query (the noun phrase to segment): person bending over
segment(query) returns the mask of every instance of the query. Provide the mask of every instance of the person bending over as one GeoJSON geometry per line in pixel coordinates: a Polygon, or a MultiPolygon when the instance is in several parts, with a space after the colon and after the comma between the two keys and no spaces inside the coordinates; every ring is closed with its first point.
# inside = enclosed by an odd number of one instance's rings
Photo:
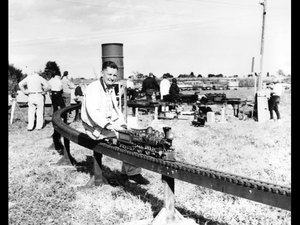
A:
{"type": "MultiPolygon", "coordinates": [[[[118,130],[127,129],[127,125],[124,119],[124,116],[117,105],[116,95],[114,89],[114,85],[117,79],[118,67],[113,61],[105,61],[102,66],[102,76],[98,79],[87,86],[84,99],[82,103],[81,114],[82,123],[88,136],[95,140],[99,140],[110,137],[116,137],[118,134],[118,130]]],[[[132,180],[139,184],[147,184],[150,182],[141,175],[141,168],[135,166],[124,162],[122,162],[121,175],[122,179],[127,180],[127,179],[132,180]]]]}

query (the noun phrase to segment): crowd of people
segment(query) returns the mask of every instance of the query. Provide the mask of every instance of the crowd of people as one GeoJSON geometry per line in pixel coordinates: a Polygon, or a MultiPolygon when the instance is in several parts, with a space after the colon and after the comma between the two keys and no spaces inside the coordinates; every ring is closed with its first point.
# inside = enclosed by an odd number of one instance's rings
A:
{"type": "MultiPolygon", "coordinates": [[[[42,129],[45,124],[44,119],[44,108],[46,96],[46,93],[49,92],[53,108],[53,113],[57,111],[60,108],[66,107],[71,105],[71,92],[74,88],[75,100],[76,104],[80,104],[84,98],[84,90],[87,88],[82,79],[76,87],[68,78],[68,71],[64,71],[63,75],[56,74],[48,81],[35,72],[33,71],[19,83],[20,90],[26,95],[28,96],[28,121],[27,130],[29,131],[42,129]]],[[[149,73],[149,76],[143,80],[141,92],[144,93],[148,102],[155,101],[157,95],[160,95],[160,99],[164,101],[164,97],[170,96],[176,100],[180,99],[180,90],[177,84],[177,79],[172,77],[171,83],[165,74],[163,75],[162,80],[158,83],[153,73],[149,73]]],[[[268,105],[270,113],[270,119],[274,121],[274,110],[278,121],[281,119],[279,109],[280,98],[282,91],[282,87],[277,83],[272,82],[267,84],[268,105]]],[[[134,76],[129,76],[127,80],[127,93],[130,101],[137,99],[138,94],[133,81],[134,76]]],[[[75,113],[74,121],[80,121],[80,108],[75,113]]],[[[67,120],[71,120],[71,116],[69,113],[67,120]]]]}
{"type": "MultiPolygon", "coordinates": [[[[27,130],[30,131],[35,130],[33,129],[39,130],[43,128],[45,124],[44,119],[44,107],[46,98],[46,94],[49,93],[53,109],[53,113],[60,109],[71,105],[71,93],[72,89],[77,89],[75,95],[78,100],[75,102],[79,103],[80,101],[79,96],[83,97],[83,93],[79,91],[83,86],[83,82],[76,87],[68,78],[68,71],[64,71],[63,76],[57,73],[49,80],[44,79],[43,77],[39,75],[36,71],[33,70],[28,72],[28,76],[20,81],[18,85],[20,89],[28,98],[28,121],[27,130]]],[[[70,115],[68,115],[68,116],[70,120],[70,115]]]]}
{"type": "Polygon", "coordinates": [[[168,80],[166,75],[163,75],[163,77],[159,85],[153,74],[154,73],[150,73],[148,77],[143,81],[142,86],[141,92],[145,92],[146,98],[148,102],[155,101],[156,99],[156,94],[159,93],[160,95],[160,99],[163,100],[165,95],[166,96],[171,95],[173,99],[178,100],[180,97],[180,92],[179,88],[177,84],[177,80],[176,78],[172,78],[172,83],[168,80]]]}

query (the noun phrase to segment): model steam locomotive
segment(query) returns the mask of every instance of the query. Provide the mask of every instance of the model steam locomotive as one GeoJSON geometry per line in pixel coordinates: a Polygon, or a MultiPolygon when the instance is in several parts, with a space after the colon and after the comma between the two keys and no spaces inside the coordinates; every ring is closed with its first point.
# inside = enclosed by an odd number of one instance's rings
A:
{"type": "Polygon", "coordinates": [[[171,127],[163,127],[164,132],[160,132],[156,130],[151,127],[147,127],[146,129],[141,129],[119,130],[118,133],[118,137],[114,139],[107,139],[111,144],[116,145],[124,149],[146,155],[151,156],[165,160],[171,161],[175,161],[174,153],[174,149],[172,148],[172,144],[173,136],[171,132],[171,127]]]}

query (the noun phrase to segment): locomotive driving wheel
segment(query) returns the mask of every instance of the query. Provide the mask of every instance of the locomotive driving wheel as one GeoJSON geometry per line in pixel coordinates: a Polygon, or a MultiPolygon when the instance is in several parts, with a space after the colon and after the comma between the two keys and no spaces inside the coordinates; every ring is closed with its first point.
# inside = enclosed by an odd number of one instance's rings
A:
{"type": "Polygon", "coordinates": [[[150,155],[150,151],[149,150],[145,150],[145,153],[148,157],[150,155]]]}

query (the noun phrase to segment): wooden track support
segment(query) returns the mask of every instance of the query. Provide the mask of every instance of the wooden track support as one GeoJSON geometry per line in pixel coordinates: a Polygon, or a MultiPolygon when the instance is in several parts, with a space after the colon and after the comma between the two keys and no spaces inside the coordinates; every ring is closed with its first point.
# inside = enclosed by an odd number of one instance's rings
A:
{"type": "Polygon", "coordinates": [[[99,186],[105,184],[109,184],[107,180],[103,175],[102,166],[102,154],[95,152],[94,153],[94,174],[87,183],[86,185],[78,187],[80,189],[91,188],[97,186],[99,186]]]}
{"type": "Polygon", "coordinates": [[[68,139],[64,137],[63,139],[64,141],[64,149],[63,151],[64,153],[62,157],[55,165],[61,166],[62,165],[68,165],[72,166],[75,162],[75,160],[72,156],[70,152],[70,140],[68,140],[68,139]]]}
{"type": "Polygon", "coordinates": [[[180,213],[175,207],[175,196],[174,192],[175,186],[174,180],[176,179],[163,175],[162,174],[162,179],[164,186],[164,206],[159,213],[154,219],[149,219],[124,223],[121,225],[197,225],[195,221],[192,219],[188,219],[183,217],[180,213]]]}
{"type": "Polygon", "coordinates": [[[192,219],[188,219],[183,217],[180,213],[175,207],[175,196],[174,192],[175,186],[174,178],[168,177],[164,175],[162,175],[162,180],[164,184],[164,206],[156,217],[152,220],[150,224],[153,225],[170,225],[174,224],[179,225],[196,225],[195,221],[192,219]]]}

